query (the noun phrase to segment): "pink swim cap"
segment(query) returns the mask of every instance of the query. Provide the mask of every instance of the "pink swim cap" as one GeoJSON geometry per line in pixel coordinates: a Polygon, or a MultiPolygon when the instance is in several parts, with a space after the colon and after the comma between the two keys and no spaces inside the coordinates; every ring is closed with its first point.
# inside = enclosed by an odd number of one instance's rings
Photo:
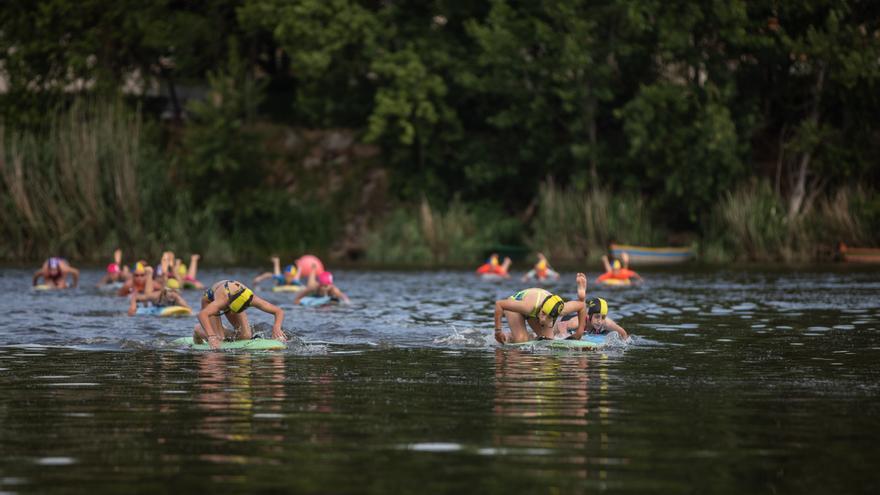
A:
{"type": "Polygon", "coordinates": [[[120,269],[118,265],[115,263],[111,263],[107,265],[107,273],[112,274],[114,274],[119,273],[120,269]]]}
{"type": "Polygon", "coordinates": [[[328,271],[324,271],[317,276],[317,279],[320,285],[333,285],[333,278],[332,273],[328,271]]]}

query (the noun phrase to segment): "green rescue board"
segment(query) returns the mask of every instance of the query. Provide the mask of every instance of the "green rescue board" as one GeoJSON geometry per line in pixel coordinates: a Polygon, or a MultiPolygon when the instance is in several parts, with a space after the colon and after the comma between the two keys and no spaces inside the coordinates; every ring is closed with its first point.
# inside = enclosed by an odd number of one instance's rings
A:
{"type": "MultiPolygon", "coordinates": [[[[230,341],[222,341],[220,349],[224,350],[229,349],[262,350],[284,349],[288,346],[283,342],[272,339],[257,338],[257,339],[230,341]]],[[[186,347],[197,350],[211,350],[210,346],[206,343],[200,344],[194,344],[192,337],[184,337],[176,339],[172,342],[175,346],[186,347]]]]}
{"type": "Polygon", "coordinates": [[[594,349],[603,347],[605,344],[605,335],[584,335],[581,340],[541,340],[529,341],[518,343],[508,343],[503,345],[506,347],[518,348],[527,347],[537,347],[559,349],[594,349]]]}

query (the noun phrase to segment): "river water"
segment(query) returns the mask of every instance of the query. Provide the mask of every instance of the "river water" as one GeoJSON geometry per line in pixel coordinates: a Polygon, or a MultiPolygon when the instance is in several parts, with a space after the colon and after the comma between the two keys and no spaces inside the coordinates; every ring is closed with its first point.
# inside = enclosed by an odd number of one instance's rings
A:
{"type": "MultiPolygon", "coordinates": [[[[195,318],[126,317],[126,300],[91,288],[101,274],[85,270],[81,288],[62,292],[30,291],[30,270],[0,269],[0,306],[5,317],[0,336],[0,493],[288,492],[293,493],[878,493],[880,480],[880,271],[827,269],[789,271],[721,270],[646,272],[642,288],[588,290],[609,300],[612,317],[633,334],[632,341],[588,352],[498,348],[492,339],[492,302],[528,285],[517,281],[483,282],[466,272],[338,271],[337,284],[352,297],[352,305],[320,308],[292,307],[292,295],[257,291],[286,310],[285,330],[297,337],[288,350],[275,352],[193,352],[172,347],[172,339],[190,334],[195,318]]],[[[205,282],[229,277],[251,280],[255,270],[202,270],[205,282]]],[[[550,289],[574,297],[574,273],[566,273],[550,289]]],[[[269,330],[268,316],[251,309],[248,314],[259,330],[269,330]]],[[[192,290],[184,295],[195,306],[200,294],[192,290]]]]}

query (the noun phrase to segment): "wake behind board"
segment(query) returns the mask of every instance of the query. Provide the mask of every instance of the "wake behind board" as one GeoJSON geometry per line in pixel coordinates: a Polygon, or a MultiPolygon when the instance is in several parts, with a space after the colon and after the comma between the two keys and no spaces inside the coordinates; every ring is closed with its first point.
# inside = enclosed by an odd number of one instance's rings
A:
{"type": "MultiPolygon", "coordinates": [[[[219,348],[223,350],[231,349],[254,350],[265,350],[284,349],[287,347],[285,343],[277,340],[271,339],[256,338],[256,339],[229,341],[223,341],[219,348]]],[[[187,347],[196,350],[211,350],[211,348],[207,343],[195,344],[192,337],[185,337],[172,340],[172,345],[183,347],[187,347]]]]}
{"type": "Polygon", "coordinates": [[[303,285],[288,284],[283,285],[277,285],[272,288],[272,292],[297,292],[303,289],[303,285]]]}
{"type": "Polygon", "coordinates": [[[326,305],[338,302],[337,300],[328,296],[306,296],[300,299],[300,304],[304,306],[309,306],[314,307],[326,305]]]}
{"type": "Polygon", "coordinates": [[[169,317],[174,316],[188,316],[192,315],[191,309],[183,306],[170,306],[162,307],[150,306],[148,307],[138,307],[135,314],[138,315],[145,315],[169,317]]]}
{"type": "Polygon", "coordinates": [[[543,347],[555,349],[594,349],[604,347],[606,335],[584,335],[581,340],[537,340],[518,343],[508,343],[503,345],[506,347],[520,348],[525,347],[543,347]]]}

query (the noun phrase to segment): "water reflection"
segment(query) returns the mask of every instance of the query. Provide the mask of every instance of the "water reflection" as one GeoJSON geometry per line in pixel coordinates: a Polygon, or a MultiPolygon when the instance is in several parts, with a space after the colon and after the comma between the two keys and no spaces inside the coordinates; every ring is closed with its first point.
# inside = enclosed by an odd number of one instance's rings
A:
{"type": "MultiPolygon", "coordinates": [[[[528,455],[535,461],[526,468],[536,474],[558,467],[563,467],[579,479],[606,478],[607,474],[602,467],[591,471],[591,465],[605,466],[613,462],[607,457],[609,437],[605,430],[608,425],[611,406],[606,396],[608,391],[608,373],[602,362],[608,357],[600,353],[566,353],[562,355],[548,355],[519,350],[497,349],[495,353],[495,393],[493,411],[495,425],[493,441],[498,454],[528,455]]],[[[629,462],[625,459],[614,462],[629,462]]]]}

